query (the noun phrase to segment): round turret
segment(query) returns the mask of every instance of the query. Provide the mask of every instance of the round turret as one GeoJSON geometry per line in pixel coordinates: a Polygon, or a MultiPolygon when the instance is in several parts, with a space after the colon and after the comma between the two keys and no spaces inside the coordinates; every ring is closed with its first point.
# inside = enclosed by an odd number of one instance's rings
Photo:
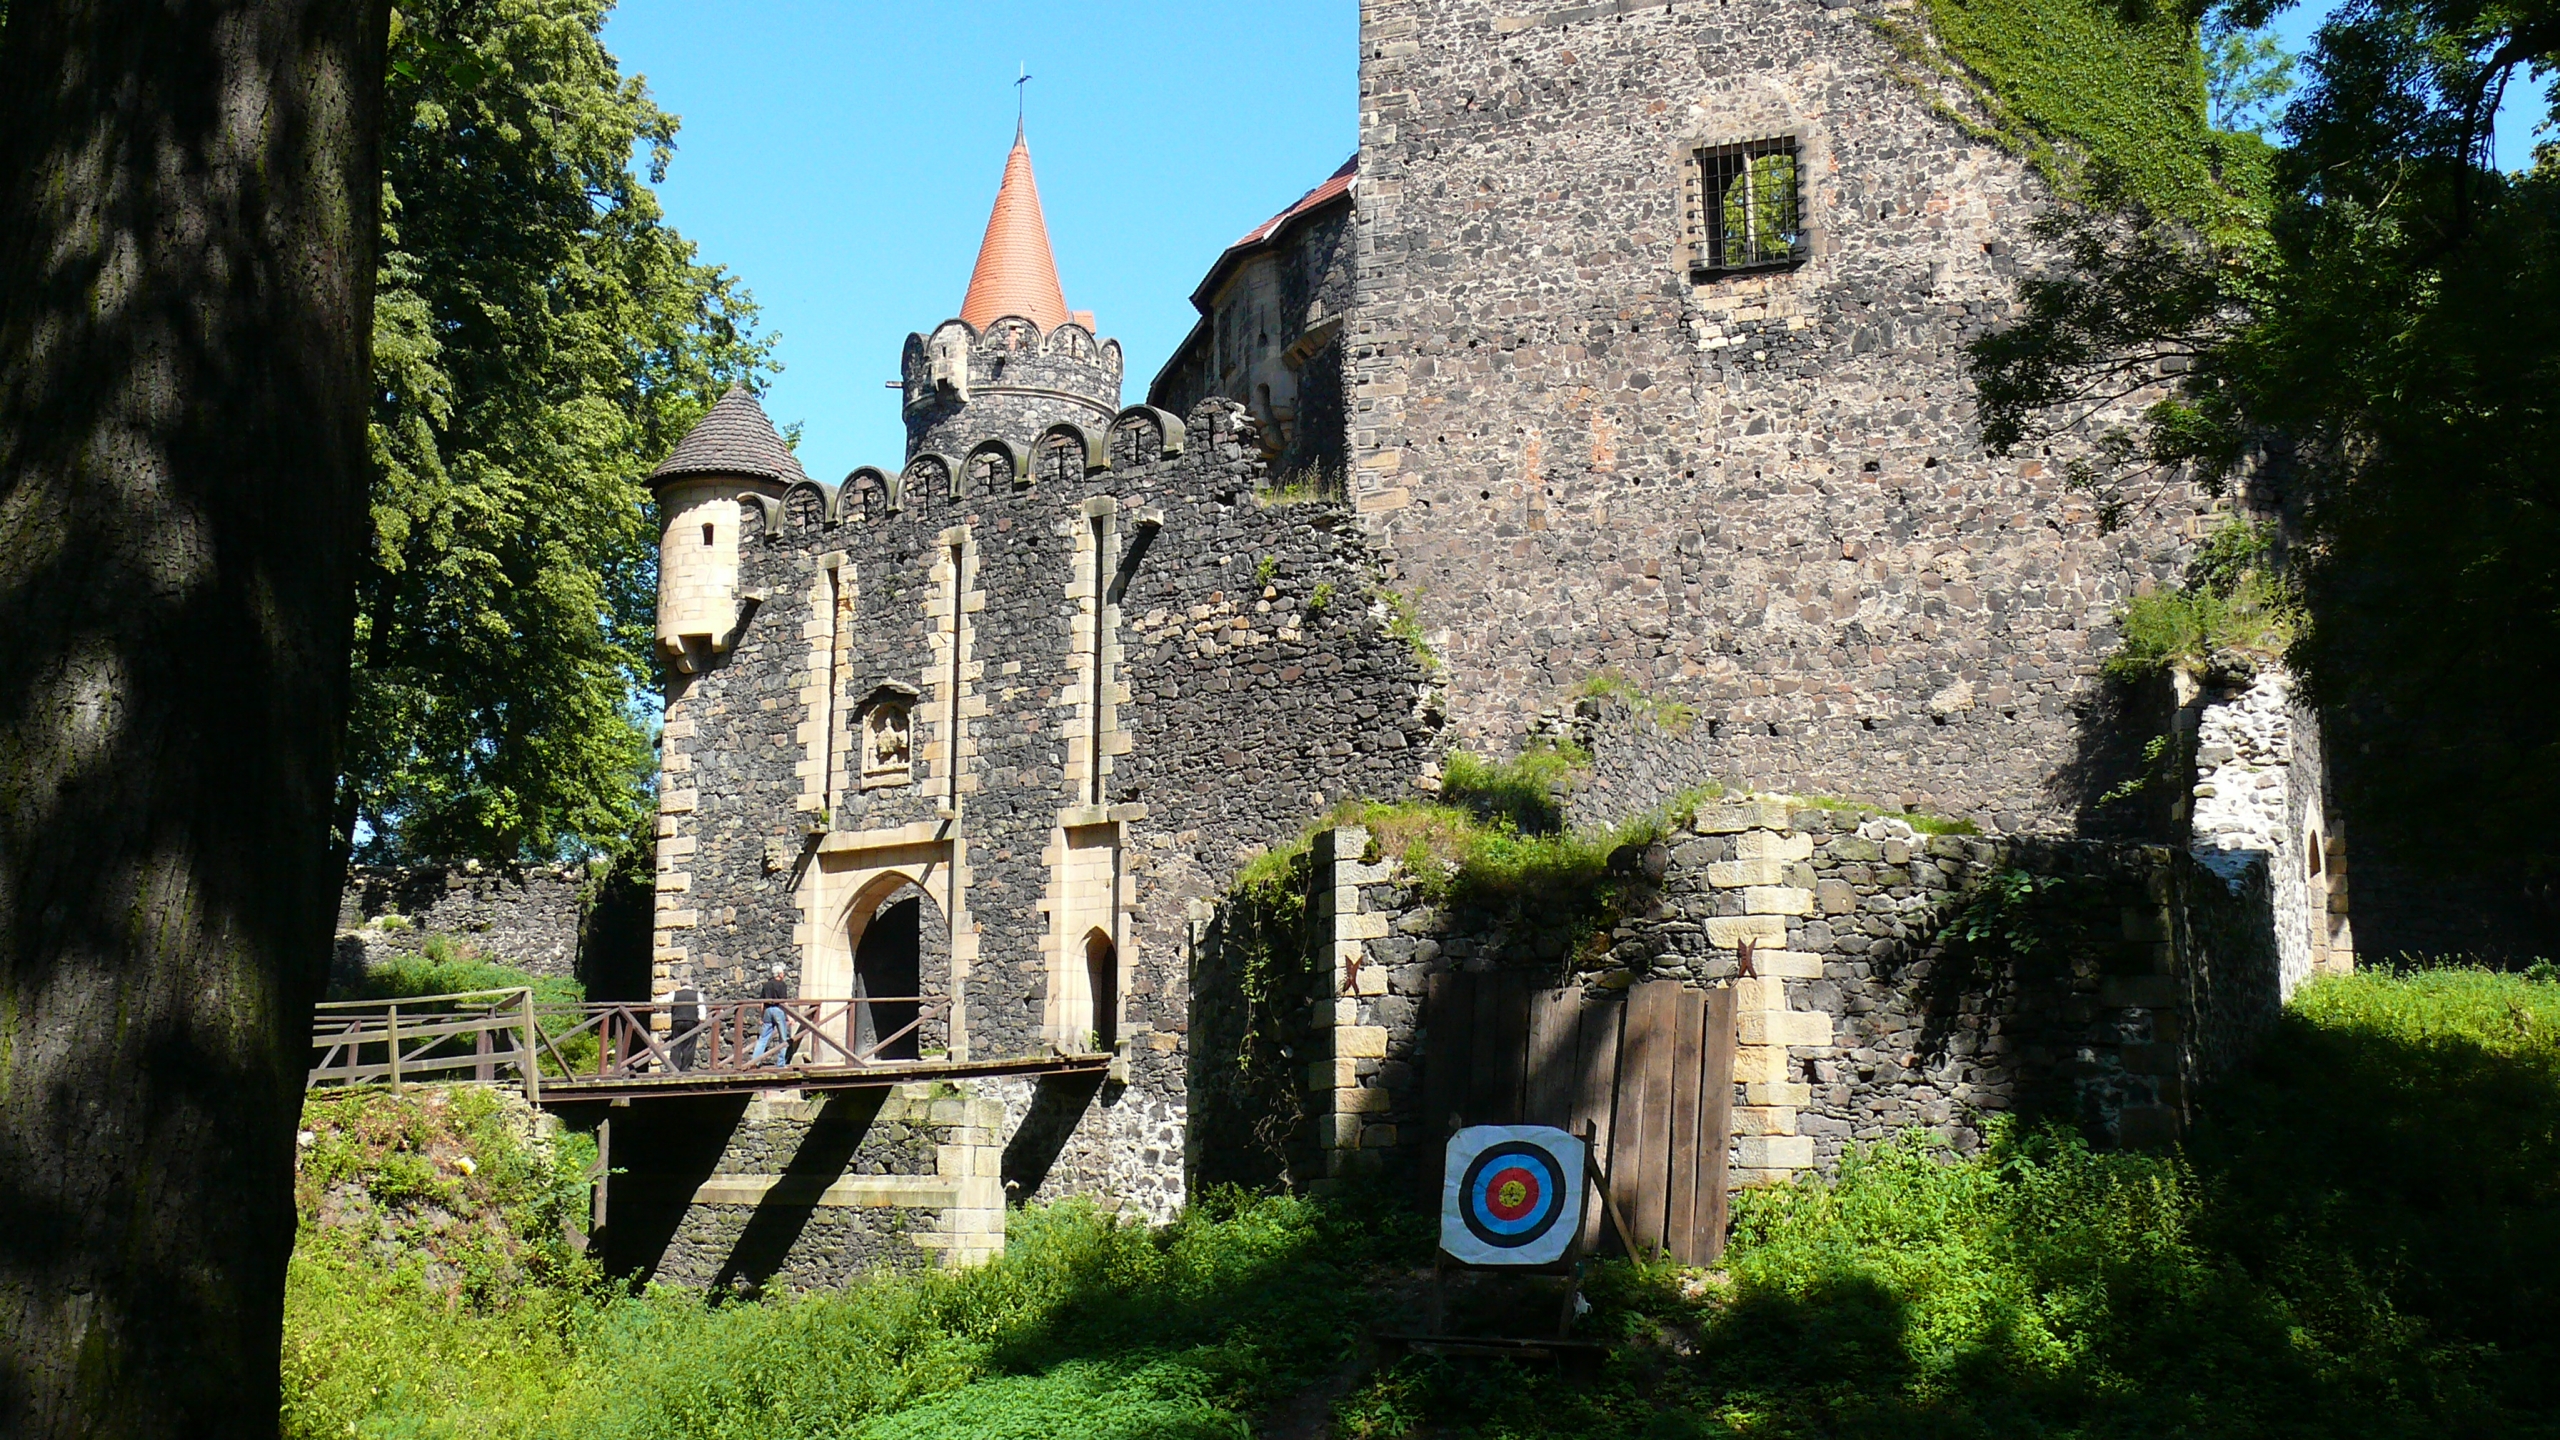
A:
{"type": "Polygon", "coordinates": [[[674,670],[688,674],[702,670],[732,642],[741,617],[738,578],[741,539],[749,506],[778,498],[791,483],[808,478],[756,401],[742,388],[733,388],[711,409],[649,477],[662,520],[657,621],[657,646],[674,670]]]}
{"type": "Polygon", "coordinates": [[[984,439],[999,438],[1027,446],[1049,426],[1062,420],[1104,429],[1118,412],[1123,359],[1117,342],[1096,339],[1091,314],[1068,311],[1052,255],[1025,137],[1019,128],[960,314],[926,335],[910,335],[902,359],[903,408],[910,459],[922,452],[960,454],[984,439]]]}
{"type": "Polygon", "coordinates": [[[930,335],[910,335],[901,361],[909,456],[931,452],[956,454],[991,436],[1026,446],[1061,419],[1105,430],[1118,413],[1123,361],[1117,341],[1096,339],[1087,325],[1072,320],[1045,333],[1029,319],[1006,315],[981,333],[962,319],[947,320],[930,335]]]}

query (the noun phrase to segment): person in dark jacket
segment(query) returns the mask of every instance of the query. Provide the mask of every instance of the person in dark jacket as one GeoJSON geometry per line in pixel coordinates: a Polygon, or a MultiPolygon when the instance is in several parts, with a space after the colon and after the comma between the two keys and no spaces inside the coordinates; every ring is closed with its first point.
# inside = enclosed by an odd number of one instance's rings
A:
{"type": "Polygon", "coordinates": [[[792,1043],[790,1016],[783,1002],[791,998],[784,967],[776,965],[758,994],[765,1003],[763,1027],[750,1060],[750,1067],[763,1065],[767,1044],[778,1042],[776,1065],[789,1066],[792,1043]]]}
{"type": "Polygon", "coordinates": [[[702,1020],[700,992],[690,985],[680,986],[673,994],[670,1032],[673,1042],[671,1049],[674,1068],[680,1071],[689,1071],[695,1064],[699,1039],[698,1032],[702,1020]]]}

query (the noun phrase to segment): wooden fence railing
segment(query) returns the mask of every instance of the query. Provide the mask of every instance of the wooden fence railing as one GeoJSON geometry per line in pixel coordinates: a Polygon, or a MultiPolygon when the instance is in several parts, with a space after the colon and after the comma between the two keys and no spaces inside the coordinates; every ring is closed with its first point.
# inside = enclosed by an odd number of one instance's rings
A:
{"type": "Polygon", "coordinates": [[[934,997],[877,997],[712,1001],[693,1003],[602,1002],[571,1006],[539,1004],[526,988],[377,1001],[329,1002],[316,1008],[308,1087],[387,1081],[395,1091],[412,1081],[470,1071],[470,1078],[492,1082],[505,1071],[539,1104],[543,1090],[684,1074],[743,1074],[775,1068],[856,1069],[928,1057],[924,1041],[947,1012],[948,1000],[934,997]]]}

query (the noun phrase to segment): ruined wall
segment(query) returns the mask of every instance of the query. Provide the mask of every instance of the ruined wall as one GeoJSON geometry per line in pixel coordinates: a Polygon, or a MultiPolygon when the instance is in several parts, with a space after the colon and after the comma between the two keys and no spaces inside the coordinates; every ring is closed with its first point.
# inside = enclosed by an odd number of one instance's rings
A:
{"type": "Polygon", "coordinates": [[[353,866],[342,896],[337,928],[340,938],[339,970],[352,974],[366,964],[421,953],[431,937],[444,937],[485,958],[535,975],[586,978],[587,966],[582,963],[582,931],[595,883],[584,866],[543,866],[507,871],[458,864],[409,867],[353,866]]]}
{"type": "Polygon", "coordinates": [[[1356,500],[1458,677],[1451,696],[1460,729],[1503,744],[1583,677],[1604,668],[1697,709],[1694,743],[1723,778],[1973,815],[1997,831],[2070,829],[2084,800],[2078,759],[2097,743],[2082,717],[2116,606],[2142,582],[2179,574],[2186,503],[2177,497],[2111,536],[2063,481],[2064,454],[1985,457],[1959,347],[2010,314],[2016,280],[2038,263],[2025,227],[2051,198],[2021,161],[1964,131],[1900,79],[1865,3],[1793,0],[1744,9],[1692,3],[1547,7],[1508,0],[1366,0],[1362,12],[1358,297],[1346,342],[1356,500]],[[1796,139],[1805,179],[1807,243],[1793,268],[1712,277],[1694,270],[1694,169],[1700,148],[1781,134],[1796,139]]]}
{"type": "Polygon", "coordinates": [[[2222,676],[2201,698],[2195,737],[2191,848],[2204,866],[2233,888],[2262,883],[2270,891],[2275,937],[2281,959],[2282,992],[2286,997],[2316,974],[2348,971],[2354,967],[2353,940],[2347,925],[2344,837],[2331,826],[2319,718],[2299,702],[2293,678],[2280,667],[2222,676]]]}
{"type": "Polygon", "coordinates": [[[2121,1143],[2158,1143],[2182,1132],[2201,1086],[2238,1063],[2280,1009],[2271,899],[2262,869],[2235,891],[2185,852],[2164,847],[1918,834],[1904,820],[1765,796],[1703,804],[1662,841],[1658,881],[1635,889],[1613,925],[1585,940],[1557,918],[1431,903],[1395,857],[1378,854],[1361,831],[1336,831],[1317,853],[1318,974],[1333,976],[1334,998],[1318,1000],[1317,1023],[1334,1042],[1308,1070],[1321,1173],[1430,1166],[1444,1122],[1417,1112],[1431,1049],[1420,1006],[1434,972],[1526,969],[1548,984],[1616,988],[1659,977],[1738,988],[1735,1183],[1769,1183],[1807,1168],[1832,1169],[1848,1147],[1922,1129],[1970,1151],[1988,1114],[2056,1113],[2121,1143]],[[1978,924],[1989,938],[1969,945],[1961,932],[1978,924]]]}

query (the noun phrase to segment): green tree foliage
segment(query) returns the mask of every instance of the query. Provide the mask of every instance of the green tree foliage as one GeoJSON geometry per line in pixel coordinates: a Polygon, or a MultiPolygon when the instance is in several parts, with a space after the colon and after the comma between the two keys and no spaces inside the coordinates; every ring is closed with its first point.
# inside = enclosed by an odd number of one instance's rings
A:
{"type": "Polygon", "coordinates": [[[644,473],[732,381],[753,380],[768,360],[747,295],[667,225],[631,160],[645,148],[650,183],[662,181],[677,123],[620,73],[598,36],[610,0],[417,0],[400,10],[391,53],[376,351],[374,555],[361,587],[354,720],[339,806],[371,859],[425,854],[510,860],[608,844],[629,831],[642,806],[650,760],[645,718],[631,700],[649,681],[656,562],[644,473]]]}
{"type": "MultiPolygon", "coordinates": [[[[2529,172],[2503,175],[2485,162],[2499,101],[2551,103],[2547,80],[2560,58],[2560,5],[2550,0],[2356,0],[2332,16],[2308,61],[2309,80],[2287,111],[2264,222],[2200,235],[2119,190],[2113,211],[2059,215],[2045,227],[2070,255],[2063,272],[2026,287],[2024,323],[1973,347],[1989,444],[2001,452],[2037,440],[2172,377],[2175,393],[2150,407],[2139,428],[2100,436],[2099,458],[2074,472],[2117,512],[2160,482],[2192,477],[2217,490],[2250,473],[2296,497],[2306,521],[2289,560],[2310,613],[2289,653],[2344,727],[2350,799],[2425,823],[2461,795],[2462,845],[2433,847],[2442,859],[2471,855],[2488,833],[2505,853],[2554,858],[2538,821],[2560,798],[2560,641],[2560,355],[2560,150],[2545,144],[2529,172]]],[[[2275,6],[2256,0],[2228,11],[2233,25],[2261,25],[2275,6]]]]}
{"type": "Polygon", "coordinates": [[[2263,133],[2295,86],[2295,61],[2269,29],[2244,27],[2225,11],[2209,16],[2202,33],[2209,117],[2215,128],[2229,132],[2263,133]]]}

